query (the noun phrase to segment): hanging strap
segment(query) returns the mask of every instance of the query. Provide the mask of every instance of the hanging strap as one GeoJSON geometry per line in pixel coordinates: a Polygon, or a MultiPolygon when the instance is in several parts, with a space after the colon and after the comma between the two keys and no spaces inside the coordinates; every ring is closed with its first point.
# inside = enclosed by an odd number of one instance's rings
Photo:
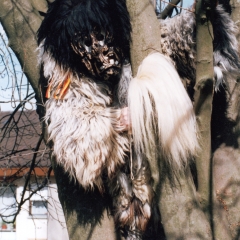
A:
{"type": "MultiPolygon", "coordinates": [[[[67,92],[69,88],[70,84],[71,81],[69,76],[67,76],[65,80],[64,80],[60,83],[59,84],[53,94],[53,98],[58,100],[63,99],[67,92]]],[[[52,83],[50,80],[50,82],[47,89],[46,94],[46,98],[50,98],[51,96],[51,92],[53,91],[52,87],[52,83]]]]}

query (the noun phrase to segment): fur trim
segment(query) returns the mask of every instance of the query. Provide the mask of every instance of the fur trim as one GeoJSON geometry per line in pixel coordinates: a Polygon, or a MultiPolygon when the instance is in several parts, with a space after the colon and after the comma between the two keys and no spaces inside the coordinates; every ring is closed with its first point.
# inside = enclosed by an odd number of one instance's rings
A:
{"type": "Polygon", "coordinates": [[[112,100],[108,95],[108,88],[103,85],[98,85],[89,79],[83,78],[81,79],[71,76],[71,83],[69,91],[63,100],[49,99],[46,103],[46,112],[45,121],[49,123],[48,129],[49,135],[49,140],[53,140],[54,144],[53,150],[58,163],[62,165],[72,178],[76,179],[84,188],[93,188],[95,184],[100,190],[102,187],[102,173],[106,170],[110,179],[120,166],[124,164],[125,155],[128,150],[128,139],[126,135],[120,133],[122,128],[119,124],[120,110],[108,107],[112,100]]]}
{"type": "Polygon", "coordinates": [[[196,124],[192,103],[187,94],[174,67],[168,58],[158,53],[154,53],[145,58],[140,66],[136,77],[131,81],[129,89],[129,111],[131,116],[133,140],[135,150],[138,155],[145,154],[150,161],[160,156],[167,162],[173,172],[177,172],[187,165],[190,158],[196,154],[198,147],[196,124]]]}

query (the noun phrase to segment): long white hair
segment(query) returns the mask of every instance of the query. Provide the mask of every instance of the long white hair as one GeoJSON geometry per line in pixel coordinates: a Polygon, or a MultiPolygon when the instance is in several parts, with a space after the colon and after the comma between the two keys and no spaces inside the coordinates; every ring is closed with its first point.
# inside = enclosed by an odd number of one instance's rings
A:
{"type": "Polygon", "coordinates": [[[149,160],[158,157],[164,158],[169,167],[175,172],[177,172],[187,165],[189,159],[196,154],[198,147],[197,131],[196,126],[196,121],[193,109],[192,103],[184,88],[179,76],[169,58],[159,53],[153,53],[145,58],[139,68],[136,76],[130,83],[128,95],[129,108],[129,112],[132,124],[133,143],[136,152],[140,154],[145,154],[149,160]]]}

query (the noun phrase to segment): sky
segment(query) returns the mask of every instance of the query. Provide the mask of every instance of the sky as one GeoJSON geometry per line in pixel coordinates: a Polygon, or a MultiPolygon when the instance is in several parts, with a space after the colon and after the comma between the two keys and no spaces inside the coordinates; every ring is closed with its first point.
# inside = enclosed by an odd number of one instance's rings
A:
{"type": "MultiPolygon", "coordinates": [[[[19,101],[25,98],[27,91],[27,80],[24,74],[22,73],[20,64],[19,64],[17,59],[11,49],[5,47],[2,38],[0,38],[0,95],[0,111],[10,111],[14,109],[17,105],[19,101]],[[9,52],[11,53],[12,59],[11,61],[9,52]],[[7,66],[8,71],[5,70],[7,66]],[[4,62],[8,64],[4,64],[4,62]],[[4,101],[5,103],[1,103],[4,101]],[[15,68],[15,73],[14,71],[15,68]]],[[[31,110],[35,109],[35,101],[31,99],[31,104],[27,104],[25,107],[26,110],[31,110]]],[[[184,0],[183,7],[186,8],[193,4],[193,0],[184,0]]],[[[3,37],[5,42],[7,43],[7,38],[0,23],[0,31],[1,37],[3,37]]],[[[30,86],[29,93],[33,91],[30,86]]]]}
{"type": "MultiPolygon", "coordinates": [[[[188,8],[193,4],[194,0],[183,0],[183,6],[181,7],[185,8],[188,8]]],[[[170,0],[162,0],[162,3],[161,4],[163,9],[164,9],[169,1],[170,0]]],[[[156,0],[157,2],[157,6],[160,6],[160,0],[156,0]]]]}
{"type": "MultiPolygon", "coordinates": [[[[5,44],[8,43],[6,35],[1,25],[0,26],[0,111],[10,111],[14,109],[19,103],[19,102],[25,98],[27,93],[34,92],[31,87],[28,91],[28,86],[27,79],[23,73],[20,65],[15,55],[10,48],[6,48],[5,44]],[[7,103],[1,103],[5,101],[7,103]]],[[[26,104],[26,110],[31,110],[35,109],[35,100],[31,100],[32,104],[26,104]]]]}

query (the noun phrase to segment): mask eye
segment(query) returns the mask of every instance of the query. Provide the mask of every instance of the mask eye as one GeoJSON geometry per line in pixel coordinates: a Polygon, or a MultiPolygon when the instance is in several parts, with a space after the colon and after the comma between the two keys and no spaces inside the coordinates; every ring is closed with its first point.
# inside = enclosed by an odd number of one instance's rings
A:
{"type": "Polygon", "coordinates": [[[84,45],[87,45],[85,46],[90,47],[92,45],[92,41],[90,37],[85,37],[84,41],[84,45]]]}
{"type": "Polygon", "coordinates": [[[98,33],[97,35],[96,33],[96,39],[99,41],[103,41],[104,39],[104,35],[102,33],[98,33]]]}

